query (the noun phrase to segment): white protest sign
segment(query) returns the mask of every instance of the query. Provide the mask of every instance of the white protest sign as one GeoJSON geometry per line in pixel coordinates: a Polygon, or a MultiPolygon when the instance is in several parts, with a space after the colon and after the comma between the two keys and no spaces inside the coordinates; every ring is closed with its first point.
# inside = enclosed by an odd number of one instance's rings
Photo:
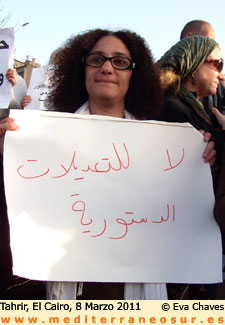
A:
{"type": "Polygon", "coordinates": [[[30,103],[24,108],[27,109],[33,109],[46,110],[46,108],[44,104],[45,100],[46,100],[49,87],[49,81],[48,77],[49,69],[51,69],[51,67],[50,66],[47,66],[39,68],[34,68],[32,71],[31,79],[27,93],[27,95],[30,95],[32,99],[31,103],[30,103]]]}
{"type": "Polygon", "coordinates": [[[0,63],[1,61],[0,70],[0,109],[4,109],[8,108],[10,101],[11,90],[12,86],[10,82],[6,79],[5,75],[6,75],[8,68],[12,67],[13,66],[14,44],[14,29],[12,28],[3,28],[5,29],[0,29],[0,63]]]}
{"type": "Polygon", "coordinates": [[[202,135],[188,124],[172,124],[160,122],[124,120],[112,118],[48,112],[13,110],[12,115],[20,126],[19,132],[7,132],[4,151],[5,181],[14,269],[15,274],[29,278],[46,280],[128,282],[163,282],[208,283],[222,281],[222,257],[220,231],[213,217],[214,196],[209,165],[203,162],[202,156],[205,146],[202,135]]]}

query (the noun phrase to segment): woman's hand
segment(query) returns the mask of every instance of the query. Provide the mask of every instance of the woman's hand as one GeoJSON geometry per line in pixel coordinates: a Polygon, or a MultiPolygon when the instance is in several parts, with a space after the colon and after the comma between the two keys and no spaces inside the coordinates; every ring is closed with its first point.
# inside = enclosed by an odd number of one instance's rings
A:
{"type": "Polygon", "coordinates": [[[204,140],[207,144],[205,149],[203,153],[203,158],[204,162],[205,162],[210,164],[210,167],[212,167],[216,159],[216,150],[214,149],[215,145],[213,141],[210,141],[210,140],[212,136],[209,132],[205,132],[204,130],[200,130],[200,131],[203,135],[204,136],[204,140]]]}
{"type": "Polygon", "coordinates": [[[12,86],[14,86],[16,84],[17,80],[16,69],[8,69],[7,74],[6,72],[6,77],[9,82],[11,82],[12,86]]]}
{"type": "Polygon", "coordinates": [[[212,111],[221,127],[222,127],[223,130],[225,130],[225,115],[221,114],[217,108],[213,107],[212,110],[212,111]]]}
{"type": "Polygon", "coordinates": [[[21,102],[21,104],[22,108],[23,108],[29,104],[29,102],[30,104],[32,100],[31,96],[27,95],[25,96],[24,96],[21,102]]]}
{"type": "Polygon", "coordinates": [[[12,118],[8,118],[10,117],[6,118],[1,121],[0,122],[0,136],[3,136],[7,130],[8,132],[9,130],[14,131],[19,129],[19,126],[15,124],[15,120],[12,118]]]}

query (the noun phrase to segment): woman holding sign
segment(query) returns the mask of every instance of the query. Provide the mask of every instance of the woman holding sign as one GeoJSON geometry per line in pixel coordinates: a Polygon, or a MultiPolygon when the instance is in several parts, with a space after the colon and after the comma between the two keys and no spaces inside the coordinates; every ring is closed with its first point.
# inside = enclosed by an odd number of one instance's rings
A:
{"type": "MultiPolygon", "coordinates": [[[[84,114],[89,114],[106,115],[116,117],[132,119],[153,119],[157,117],[161,100],[161,94],[158,79],[154,70],[152,58],[150,51],[146,46],[144,40],[135,34],[127,31],[120,31],[114,33],[102,30],[95,30],[69,40],[65,47],[63,55],[61,57],[52,80],[52,84],[54,88],[49,98],[49,107],[60,111],[73,112],[84,114]]],[[[83,299],[165,299],[167,296],[164,284],[97,284],[85,283],[83,289],[83,299]]],[[[75,284],[63,283],[65,284],[54,283],[50,283],[48,287],[50,290],[49,298],[60,298],[53,293],[63,291],[68,287],[68,291],[75,287],[75,284]]],[[[61,298],[68,297],[61,294],[61,298]]],[[[72,298],[75,299],[74,293],[72,298]]]]}
{"type": "MultiPolygon", "coordinates": [[[[64,112],[69,112],[79,114],[95,114],[130,119],[144,119],[157,118],[160,112],[161,92],[159,81],[154,69],[152,55],[142,38],[134,33],[127,31],[110,32],[110,31],[97,29],[83,34],[69,40],[65,45],[57,62],[51,81],[53,86],[48,98],[48,109],[64,112]]],[[[166,284],[140,284],[106,283],[87,283],[83,284],[72,282],[47,282],[47,299],[150,299],[167,299],[166,284]]],[[[17,128],[12,119],[8,118],[1,122],[0,131],[3,135],[6,130],[12,130],[17,128]]]]}
{"type": "MultiPolygon", "coordinates": [[[[92,114],[131,119],[153,119],[158,118],[160,112],[161,96],[161,90],[158,77],[155,71],[151,53],[142,38],[136,34],[126,30],[114,32],[97,29],[77,36],[69,40],[62,51],[51,80],[52,89],[48,97],[48,109],[79,114],[92,114]]],[[[52,282],[47,282],[47,299],[167,299],[167,292],[165,283],[100,283],[52,282]]],[[[4,131],[17,128],[13,120],[7,119],[0,124],[0,130],[4,131]]],[[[205,151],[204,161],[210,162],[215,158],[210,144],[205,151]]]]}
{"type": "MultiPolygon", "coordinates": [[[[49,109],[66,112],[74,112],[78,114],[95,114],[130,119],[145,119],[158,117],[160,109],[161,93],[158,78],[153,68],[152,56],[143,39],[134,33],[127,31],[112,32],[105,30],[94,30],[69,40],[66,44],[57,64],[52,80],[53,89],[49,97],[49,109]]],[[[49,282],[47,286],[49,299],[155,299],[167,299],[166,284],[149,284],[97,283],[88,283],[80,284],[68,282],[49,282]]]]}

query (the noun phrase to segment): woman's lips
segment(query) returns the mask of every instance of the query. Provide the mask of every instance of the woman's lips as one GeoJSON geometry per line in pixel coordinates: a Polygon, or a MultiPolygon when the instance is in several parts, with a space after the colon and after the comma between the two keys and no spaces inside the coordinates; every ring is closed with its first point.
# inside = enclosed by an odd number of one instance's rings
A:
{"type": "Polygon", "coordinates": [[[109,83],[115,84],[116,82],[112,80],[104,79],[97,79],[96,82],[109,83]]]}

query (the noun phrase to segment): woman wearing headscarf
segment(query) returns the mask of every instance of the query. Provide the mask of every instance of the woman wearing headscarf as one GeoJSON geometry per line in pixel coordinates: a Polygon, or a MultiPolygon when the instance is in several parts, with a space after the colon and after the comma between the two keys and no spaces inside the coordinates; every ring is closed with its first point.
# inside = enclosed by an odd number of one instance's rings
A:
{"type": "MultiPolygon", "coordinates": [[[[164,91],[165,99],[164,107],[162,111],[162,120],[169,122],[188,122],[194,127],[199,130],[203,130],[206,134],[210,133],[215,137],[216,130],[214,121],[209,116],[201,103],[200,99],[206,96],[215,94],[220,80],[222,77],[223,61],[220,48],[216,41],[207,37],[199,36],[191,36],[181,40],[173,46],[162,57],[156,65],[159,67],[161,84],[164,91]]],[[[210,299],[215,298],[216,286],[192,285],[176,285],[172,284],[168,286],[168,294],[170,299],[210,299]]],[[[217,173],[214,171],[213,175],[215,180],[217,173]]]]}
{"type": "Polygon", "coordinates": [[[181,40],[177,43],[168,51],[164,55],[157,63],[160,69],[160,74],[161,84],[164,90],[165,97],[165,103],[162,115],[162,119],[169,122],[188,122],[194,126],[198,130],[202,129],[206,132],[215,133],[215,128],[214,123],[205,110],[199,99],[209,95],[215,94],[218,86],[219,81],[222,77],[223,61],[220,48],[218,44],[215,40],[202,36],[191,36],[181,40]]]}

